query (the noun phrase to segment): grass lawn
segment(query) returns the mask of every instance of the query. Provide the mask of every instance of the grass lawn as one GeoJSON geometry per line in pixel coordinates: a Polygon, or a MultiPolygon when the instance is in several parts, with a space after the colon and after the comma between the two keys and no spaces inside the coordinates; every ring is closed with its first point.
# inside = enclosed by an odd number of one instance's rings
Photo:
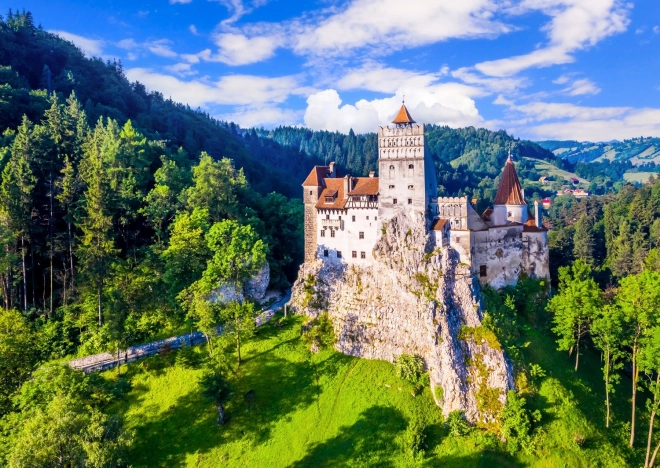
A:
{"type": "Polygon", "coordinates": [[[558,179],[563,179],[568,181],[572,178],[577,178],[582,183],[589,183],[586,179],[578,177],[575,173],[569,172],[565,170],[561,169],[554,165],[548,162],[528,157],[524,157],[524,159],[531,160],[535,162],[535,169],[539,171],[546,172],[550,175],[558,179]]]}
{"type": "MultiPolygon", "coordinates": [[[[173,364],[173,356],[158,356],[123,367],[122,379],[128,381],[131,390],[113,407],[136,433],[131,455],[132,466],[205,467],[228,466],[272,467],[367,466],[412,466],[401,444],[412,414],[424,414],[428,423],[426,457],[415,466],[481,467],[556,466],[624,466],[636,456],[625,450],[625,427],[622,422],[627,418],[629,388],[621,388],[615,398],[615,425],[609,432],[604,430],[602,392],[588,389],[602,387],[598,357],[585,354],[577,375],[565,353],[556,353],[553,339],[530,328],[527,358],[542,365],[548,375],[538,383],[539,392],[528,399],[530,408],[542,411],[541,423],[535,429],[538,455],[509,455],[495,437],[478,430],[464,437],[450,437],[442,425],[442,417],[427,388],[420,396],[412,396],[412,386],[396,377],[391,363],[353,358],[331,351],[311,355],[299,340],[301,318],[296,316],[279,328],[269,324],[261,328],[258,335],[243,347],[245,360],[231,382],[232,393],[225,405],[229,421],[225,426],[217,426],[217,412],[213,403],[204,397],[199,382],[203,370],[183,368],[173,364]],[[254,389],[254,399],[249,403],[243,396],[254,389]]],[[[640,421],[639,446],[645,438],[644,422],[640,421]]],[[[116,380],[116,371],[108,371],[105,378],[116,380]]]]}
{"type": "Polygon", "coordinates": [[[631,182],[635,182],[644,183],[648,182],[649,177],[652,175],[655,177],[659,176],[657,172],[627,172],[623,174],[625,181],[631,182]]]}

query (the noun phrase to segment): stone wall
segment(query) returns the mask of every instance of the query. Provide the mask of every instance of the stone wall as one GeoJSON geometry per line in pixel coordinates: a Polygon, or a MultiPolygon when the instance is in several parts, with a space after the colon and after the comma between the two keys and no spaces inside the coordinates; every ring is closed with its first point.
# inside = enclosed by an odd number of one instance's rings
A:
{"type": "Polygon", "coordinates": [[[437,248],[426,233],[424,217],[401,214],[388,223],[374,250],[376,260],[371,267],[334,265],[316,261],[303,264],[293,288],[291,305],[295,311],[313,317],[326,308],[332,320],[338,338],[336,349],[344,353],[365,358],[393,361],[403,353],[421,355],[429,372],[436,401],[445,414],[455,410],[464,411],[469,421],[488,420],[494,416],[494,409],[505,403],[506,391],[514,386],[511,367],[497,343],[475,342],[470,330],[481,325],[482,313],[478,285],[467,266],[460,264],[456,252],[449,248],[437,248]]]}

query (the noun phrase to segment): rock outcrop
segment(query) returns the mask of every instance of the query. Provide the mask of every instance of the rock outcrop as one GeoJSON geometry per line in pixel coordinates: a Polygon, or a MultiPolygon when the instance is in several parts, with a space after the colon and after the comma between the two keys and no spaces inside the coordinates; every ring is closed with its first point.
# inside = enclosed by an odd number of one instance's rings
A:
{"type": "Polygon", "coordinates": [[[293,287],[291,304],[294,311],[314,317],[326,309],[332,319],[338,339],[336,347],[340,352],[365,358],[393,361],[402,353],[422,355],[428,370],[435,399],[445,414],[455,410],[464,411],[468,420],[487,422],[495,416],[505,401],[507,391],[513,387],[512,369],[496,339],[481,326],[482,312],[477,281],[471,276],[469,267],[458,263],[458,255],[448,248],[435,249],[430,237],[426,234],[425,221],[421,215],[415,219],[403,214],[388,222],[374,250],[375,263],[369,267],[331,265],[318,260],[301,265],[298,279],[293,287]]]}
{"type": "Polygon", "coordinates": [[[244,288],[244,293],[241,291],[236,292],[233,281],[222,284],[212,291],[209,299],[211,302],[225,304],[237,300],[243,301],[244,295],[257,302],[262,300],[265,296],[270,280],[270,267],[267,261],[255,276],[245,283],[244,288]]]}

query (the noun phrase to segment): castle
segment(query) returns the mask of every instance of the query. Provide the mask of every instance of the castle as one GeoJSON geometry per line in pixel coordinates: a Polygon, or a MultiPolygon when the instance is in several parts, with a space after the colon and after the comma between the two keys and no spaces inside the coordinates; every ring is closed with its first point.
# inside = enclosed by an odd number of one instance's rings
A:
{"type": "Polygon", "coordinates": [[[547,230],[542,224],[541,206],[537,200],[534,204],[534,217],[529,216],[527,203],[510,155],[505,164],[493,206],[480,215],[467,197],[438,197],[435,169],[425,143],[424,125],[414,122],[404,103],[393,121],[394,127],[379,127],[378,132],[378,178],[373,171],[366,177],[338,176],[335,164],[314,167],[303,183],[305,246],[305,262],[311,262],[318,258],[326,262],[367,266],[374,262],[373,249],[387,221],[402,213],[424,213],[427,223],[427,229],[436,247],[447,247],[454,250],[461,260],[482,283],[498,288],[516,284],[521,272],[535,278],[549,278],[549,258],[547,230]]]}

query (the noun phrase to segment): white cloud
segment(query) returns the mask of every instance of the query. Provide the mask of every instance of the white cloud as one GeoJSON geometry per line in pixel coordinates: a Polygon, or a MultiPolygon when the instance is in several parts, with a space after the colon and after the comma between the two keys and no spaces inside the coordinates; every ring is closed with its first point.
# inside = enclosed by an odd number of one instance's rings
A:
{"type": "Polygon", "coordinates": [[[510,117],[509,123],[518,127],[508,129],[517,133],[523,132],[528,137],[536,139],[571,139],[589,141],[608,141],[614,139],[624,139],[648,135],[660,135],[660,109],[645,108],[637,109],[630,107],[595,107],[579,106],[567,103],[532,102],[519,105],[500,96],[493,103],[505,106],[510,117]]]}
{"type": "Polygon", "coordinates": [[[590,79],[585,78],[581,79],[577,79],[567,87],[562,90],[563,93],[573,96],[586,95],[594,95],[600,93],[601,89],[593,82],[590,79]]]}
{"type": "Polygon", "coordinates": [[[562,85],[567,83],[570,81],[571,77],[570,75],[565,74],[552,81],[555,85],[556,84],[562,85]]]}
{"type": "Polygon", "coordinates": [[[174,76],[162,74],[149,69],[141,68],[133,68],[126,71],[126,76],[132,81],[140,81],[149,89],[161,92],[165,97],[170,97],[174,100],[194,107],[212,104],[233,105],[259,105],[267,103],[283,103],[290,95],[307,95],[309,89],[300,86],[296,76],[270,77],[247,75],[233,75],[225,76],[214,82],[199,80],[184,81],[174,76]]]}
{"type": "Polygon", "coordinates": [[[475,68],[486,75],[502,77],[513,75],[527,68],[548,66],[573,62],[574,58],[573,53],[596,44],[608,36],[625,31],[630,21],[628,16],[631,5],[619,0],[524,0],[508,10],[513,14],[521,14],[539,10],[553,19],[542,28],[547,32],[549,42],[546,46],[529,53],[512,57],[483,62],[476,65],[475,68]]]}
{"type": "Polygon", "coordinates": [[[655,25],[652,30],[654,34],[660,34],[660,27],[659,25],[655,25]]]}
{"type": "Polygon", "coordinates": [[[131,38],[121,40],[116,45],[121,48],[130,51],[127,55],[130,60],[134,60],[138,57],[140,52],[144,52],[148,51],[157,56],[168,58],[174,58],[179,55],[171,49],[172,40],[166,39],[162,39],[144,42],[140,43],[131,38]]]}
{"type": "Polygon", "coordinates": [[[172,4],[188,4],[192,2],[192,0],[169,0],[169,3],[172,4]]]}
{"type": "Polygon", "coordinates": [[[393,93],[399,88],[405,85],[407,87],[425,87],[436,81],[441,75],[441,73],[418,73],[413,71],[390,67],[374,62],[367,62],[362,67],[348,71],[343,77],[338,80],[336,84],[339,89],[344,90],[366,90],[384,93],[393,93]]]}
{"type": "Polygon", "coordinates": [[[195,25],[193,24],[191,24],[188,29],[194,35],[199,35],[199,33],[195,25]]]}
{"type": "MultiPolygon", "coordinates": [[[[352,128],[357,133],[374,132],[378,126],[389,125],[400,106],[404,89],[399,89],[394,96],[382,99],[360,100],[353,105],[343,104],[337,91],[332,88],[309,95],[304,118],[305,125],[311,129],[338,131],[346,133],[352,128]]],[[[477,91],[469,87],[455,83],[447,83],[433,86],[406,90],[406,105],[414,119],[420,122],[444,124],[456,127],[471,125],[485,125],[476,108],[475,103],[468,95],[477,91]]]]}
{"type": "Polygon", "coordinates": [[[194,70],[192,70],[192,65],[189,63],[175,63],[177,64],[163,67],[167,70],[175,73],[181,76],[188,76],[193,75],[198,73],[194,70]]]}
{"type": "Polygon", "coordinates": [[[215,41],[219,48],[218,53],[214,54],[210,49],[206,49],[194,54],[182,54],[182,57],[190,63],[199,63],[200,61],[215,62],[220,62],[234,66],[251,64],[263,61],[273,56],[277,48],[281,43],[279,36],[258,36],[250,38],[242,34],[228,33],[222,33],[215,36],[215,41]]]}
{"type": "Polygon", "coordinates": [[[298,111],[290,109],[284,109],[276,106],[252,107],[242,107],[232,113],[217,115],[218,119],[236,123],[245,128],[254,127],[273,127],[281,125],[298,125],[302,117],[302,111],[298,111]]]}
{"type": "Polygon", "coordinates": [[[521,78],[505,77],[507,78],[489,77],[485,78],[474,73],[469,68],[465,67],[451,72],[451,75],[467,84],[479,86],[491,92],[514,92],[528,86],[528,82],[525,78],[521,78]]]}
{"type": "Polygon", "coordinates": [[[71,33],[59,30],[49,30],[48,32],[55,34],[66,40],[71,42],[78,47],[89,57],[102,55],[102,49],[106,41],[100,40],[92,39],[71,33]]]}

